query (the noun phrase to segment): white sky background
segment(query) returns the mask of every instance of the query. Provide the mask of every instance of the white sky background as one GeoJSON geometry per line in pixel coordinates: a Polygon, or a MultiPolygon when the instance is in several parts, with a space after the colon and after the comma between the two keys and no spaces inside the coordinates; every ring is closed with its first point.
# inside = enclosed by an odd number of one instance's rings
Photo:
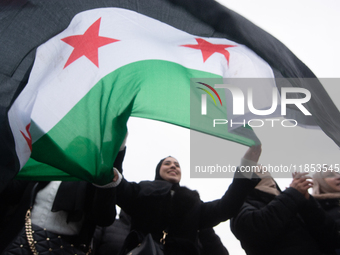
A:
{"type": "MultiPolygon", "coordinates": [[[[340,21],[340,1],[336,0],[241,0],[234,1],[228,0],[219,0],[222,4],[244,16],[254,23],[273,35],[282,42],[291,50],[320,78],[340,78],[340,35],[339,31],[340,21]]],[[[127,143],[127,152],[124,163],[124,176],[128,181],[154,180],[156,165],[160,159],[170,155],[178,159],[182,169],[182,178],[181,185],[198,190],[203,201],[210,201],[221,197],[231,182],[231,179],[191,179],[189,171],[190,165],[190,130],[171,125],[154,121],[135,118],[131,118],[128,123],[129,135],[127,143]]],[[[340,163],[339,157],[340,151],[336,145],[322,131],[297,128],[291,131],[292,137],[278,136],[276,132],[272,134],[255,130],[263,144],[260,163],[267,164],[267,163],[276,164],[298,162],[302,158],[306,160],[310,159],[310,163],[340,163]]],[[[231,255],[240,255],[245,254],[238,241],[230,231],[229,222],[219,224],[215,229],[231,255]]],[[[224,140],[226,156],[238,162],[248,147],[224,140]]],[[[340,88],[328,87],[324,86],[340,110],[340,88]]],[[[283,179],[277,178],[276,180],[282,190],[289,185],[291,179],[283,179]]]]}

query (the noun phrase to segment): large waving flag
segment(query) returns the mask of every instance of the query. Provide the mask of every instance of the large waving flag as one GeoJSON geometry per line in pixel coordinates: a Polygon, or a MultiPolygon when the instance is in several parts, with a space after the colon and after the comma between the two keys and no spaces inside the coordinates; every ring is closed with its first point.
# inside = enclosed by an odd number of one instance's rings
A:
{"type": "MultiPolygon", "coordinates": [[[[0,29],[1,56],[0,69],[2,122],[1,129],[1,170],[1,188],[25,165],[19,176],[25,178],[70,180],[76,178],[102,184],[109,182],[112,177],[111,166],[126,132],[126,121],[131,116],[160,120],[207,133],[201,126],[190,126],[189,96],[190,78],[271,78],[275,77],[298,78],[315,78],[311,71],[278,41],[240,16],[212,1],[186,1],[172,2],[155,0],[144,3],[136,2],[104,1],[83,1],[77,4],[70,1],[48,1],[44,2],[24,1],[17,5],[3,5],[0,29]]],[[[329,98],[319,83],[310,85],[301,79],[301,82],[291,82],[289,86],[302,86],[311,91],[313,100],[307,105],[314,116],[306,120],[311,124],[318,124],[338,145],[339,119],[333,117],[339,115],[330,99],[320,107],[317,97],[329,98]]],[[[256,138],[248,128],[240,131],[212,134],[248,145],[255,144],[256,138]]],[[[222,96],[221,105],[226,100],[222,96]]]]}

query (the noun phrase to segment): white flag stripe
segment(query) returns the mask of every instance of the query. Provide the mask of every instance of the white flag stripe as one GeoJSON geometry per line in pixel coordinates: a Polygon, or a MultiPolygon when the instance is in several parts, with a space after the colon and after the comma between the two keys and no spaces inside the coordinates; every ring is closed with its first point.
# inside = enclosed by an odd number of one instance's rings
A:
{"type": "MultiPolygon", "coordinates": [[[[268,64],[247,48],[226,39],[214,38],[202,38],[213,44],[229,44],[238,46],[227,48],[230,53],[229,66],[224,55],[216,52],[203,63],[201,50],[179,46],[187,44],[197,44],[196,37],[153,19],[135,12],[118,8],[101,8],[83,12],[75,16],[67,29],[45,43],[38,48],[36,58],[28,84],[18,98],[9,112],[10,123],[16,142],[16,147],[24,146],[26,142],[21,135],[16,135],[28,124],[27,120],[14,125],[12,121],[18,113],[27,111],[27,105],[37,91],[39,91],[35,100],[31,117],[43,132],[47,132],[66,115],[69,110],[102,78],[116,69],[125,65],[142,60],[155,59],[175,62],[188,68],[209,72],[226,77],[236,78],[241,77],[273,77],[272,71],[268,64]],[[101,17],[99,36],[116,39],[120,41],[103,46],[98,49],[99,68],[83,55],[64,69],[65,64],[73,50],[72,46],[60,40],[69,36],[81,35],[101,17]]],[[[32,137],[35,142],[39,137],[32,137]]],[[[21,153],[17,150],[18,156],[21,153]]]]}

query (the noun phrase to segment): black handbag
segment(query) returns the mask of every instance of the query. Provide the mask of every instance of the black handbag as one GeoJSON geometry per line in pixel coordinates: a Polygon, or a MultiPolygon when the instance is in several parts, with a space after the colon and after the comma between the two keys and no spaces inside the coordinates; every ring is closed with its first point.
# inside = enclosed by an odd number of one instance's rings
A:
{"type": "Polygon", "coordinates": [[[38,182],[32,190],[32,194],[30,204],[30,208],[27,210],[25,218],[25,225],[18,234],[15,238],[6,248],[2,253],[2,255],[55,255],[63,254],[64,255],[87,255],[91,253],[91,249],[85,246],[81,247],[73,244],[74,236],[69,236],[56,234],[49,231],[36,225],[32,224],[31,219],[31,209],[33,208],[34,200],[38,185],[38,182]]]}
{"type": "Polygon", "coordinates": [[[92,251],[84,246],[84,250],[72,244],[72,236],[67,236],[61,235],[50,232],[45,229],[31,223],[30,214],[30,209],[26,213],[25,225],[24,227],[17,236],[5,250],[2,254],[5,255],[13,254],[14,255],[32,255],[32,253],[35,255],[55,255],[59,254],[70,255],[87,255],[92,251]]]}
{"type": "Polygon", "coordinates": [[[136,247],[134,249],[127,253],[127,255],[164,255],[164,253],[162,249],[162,244],[160,244],[154,241],[151,234],[149,233],[150,234],[146,235],[142,242],[136,247]]]}

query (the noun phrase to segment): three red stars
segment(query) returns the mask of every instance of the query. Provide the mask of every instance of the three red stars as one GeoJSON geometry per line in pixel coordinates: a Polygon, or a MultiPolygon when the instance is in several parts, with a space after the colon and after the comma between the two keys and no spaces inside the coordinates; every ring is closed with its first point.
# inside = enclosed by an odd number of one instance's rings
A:
{"type": "MultiPolygon", "coordinates": [[[[100,18],[95,22],[87,29],[83,35],[77,35],[71,36],[61,39],[64,42],[68,44],[74,48],[66,63],[64,67],[65,68],[72,63],[81,57],[84,56],[90,60],[94,64],[99,68],[98,59],[98,48],[119,41],[119,40],[111,38],[99,36],[99,31],[101,18],[100,18]]],[[[215,53],[223,54],[229,65],[229,60],[230,54],[227,48],[231,47],[235,47],[237,45],[219,44],[213,44],[205,40],[200,38],[196,38],[197,44],[192,44],[182,45],[180,46],[201,50],[203,58],[204,63],[209,57],[215,53]]]]}
{"type": "Polygon", "coordinates": [[[181,45],[181,46],[190,48],[197,49],[201,50],[203,58],[203,62],[205,62],[212,54],[216,53],[220,53],[224,55],[226,59],[228,64],[229,64],[229,60],[230,54],[226,48],[233,47],[237,46],[236,45],[218,44],[213,44],[205,40],[200,38],[196,38],[196,40],[198,44],[194,45],[193,44],[181,45]]]}
{"type": "Polygon", "coordinates": [[[61,40],[70,45],[74,48],[64,67],[65,68],[76,60],[83,56],[87,58],[94,64],[99,68],[98,59],[98,48],[108,44],[120,41],[115,39],[104,37],[99,36],[99,31],[101,18],[100,18],[95,22],[87,29],[83,35],[77,35],[71,36],[61,39],[61,40]]]}

